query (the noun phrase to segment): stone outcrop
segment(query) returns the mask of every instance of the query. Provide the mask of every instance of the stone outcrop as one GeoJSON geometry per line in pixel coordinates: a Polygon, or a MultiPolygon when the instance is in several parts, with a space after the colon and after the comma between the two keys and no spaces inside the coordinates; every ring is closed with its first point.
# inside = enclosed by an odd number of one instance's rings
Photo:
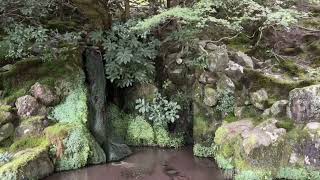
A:
{"type": "Polygon", "coordinates": [[[53,93],[48,86],[44,85],[41,84],[37,82],[32,86],[30,91],[32,96],[34,97],[40,102],[44,105],[49,106],[53,105],[58,102],[59,99],[58,96],[53,93]]]}
{"type": "Polygon", "coordinates": [[[320,122],[320,85],[312,85],[314,86],[310,86],[302,88],[295,89],[291,91],[289,95],[288,116],[293,119],[298,123],[303,123],[307,122],[316,121],[320,122]]]}

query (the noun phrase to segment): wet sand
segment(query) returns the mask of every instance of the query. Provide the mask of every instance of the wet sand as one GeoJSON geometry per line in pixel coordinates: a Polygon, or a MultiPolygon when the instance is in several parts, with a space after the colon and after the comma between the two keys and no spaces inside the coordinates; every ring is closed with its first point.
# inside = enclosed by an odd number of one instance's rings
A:
{"type": "Polygon", "coordinates": [[[135,150],[135,153],[131,156],[118,163],[111,163],[103,165],[93,166],[78,170],[58,173],[44,179],[45,180],[223,180],[223,176],[221,172],[213,161],[209,159],[203,159],[197,158],[192,155],[192,148],[186,148],[175,150],[148,148],[140,148],[135,150]]]}

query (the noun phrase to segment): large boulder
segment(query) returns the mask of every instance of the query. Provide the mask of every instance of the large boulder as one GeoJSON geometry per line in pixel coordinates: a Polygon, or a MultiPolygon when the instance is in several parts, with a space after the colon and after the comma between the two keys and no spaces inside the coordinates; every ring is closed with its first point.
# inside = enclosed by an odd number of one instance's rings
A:
{"type": "MultiPolygon", "coordinates": [[[[39,144],[31,144],[36,147],[31,147],[21,150],[21,149],[14,153],[13,157],[6,163],[0,167],[0,179],[9,180],[35,179],[41,179],[49,175],[54,172],[54,167],[48,155],[48,144],[45,140],[39,144]]],[[[21,144],[18,146],[25,146],[25,144],[21,144]]]]}
{"type": "Polygon", "coordinates": [[[293,119],[298,123],[303,123],[307,122],[316,121],[320,122],[320,84],[316,85],[315,85],[302,88],[298,88],[291,91],[289,94],[288,116],[293,119]]]}
{"type": "Polygon", "coordinates": [[[113,142],[112,141],[109,145],[108,160],[109,161],[118,161],[132,154],[132,152],[130,148],[125,144],[121,144],[113,142]]]}
{"type": "Polygon", "coordinates": [[[277,120],[275,119],[270,119],[265,122],[261,124],[253,129],[252,130],[243,132],[241,135],[243,139],[243,147],[246,154],[249,155],[251,151],[262,146],[267,147],[275,143],[286,134],[286,130],[282,128],[277,128],[276,126],[277,120]]]}
{"type": "Polygon", "coordinates": [[[28,117],[38,115],[42,115],[46,114],[46,110],[45,107],[40,104],[37,100],[37,99],[29,95],[25,95],[27,96],[23,96],[19,98],[18,98],[15,104],[17,108],[17,112],[20,117],[28,117]]]}
{"type": "Polygon", "coordinates": [[[33,97],[35,97],[38,101],[47,106],[49,106],[53,105],[58,102],[58,96],[54,94],[48,86],[44,85],[41,84],[37,82],[31,87],[30,91],[33,97]]]}
{"type": "Polygon", "coordinates": [[[229,58],[227,49],[225,45],[221,46],[212,45],[210,49],[212,51],[208,51],[207,59],[208,69],[212,72],[224,72],[224,71],[228,66],[229,58]]]}

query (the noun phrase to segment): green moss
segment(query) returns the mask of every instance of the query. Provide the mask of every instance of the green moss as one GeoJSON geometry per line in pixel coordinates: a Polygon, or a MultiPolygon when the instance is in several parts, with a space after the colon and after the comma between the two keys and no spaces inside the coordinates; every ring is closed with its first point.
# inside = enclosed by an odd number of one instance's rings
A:
{"type": "Polygon", "coordinates": [[[155,144],[155,137],[154,132],[152,127],[143,117],[139,116],[129,122],[129,124],[127,134],[127,139],[126,137],[127,142],[129,145],[140,146],[151,146],[155,144]]]}
{"type": "Polygon", "coordinates": [[[233,115],[227,115],[229,116],[225,117],[224,121],[228,123],[230,123],[234,122],[238,120],[238,118],[233,115]]]}
{"type": "Polygon", "coordinates": [[[121,111],[116,105],[112,104],[108,106],[107,114],[107,118],[111,123],[111,129],[110,129],[112,136],[118,139],[125,140],[127,133],[129,120],[133,118],[129,115],[121,111]]]}
{"type": "MultiPolygon", "coordinates": [[[[36,140],[31,140],[35,142],[28,145],[32,145],[30,149],[26,150],[23,155],[15,157],[13,160],[7,163],[0,167],[0,177],[3,177],[3,179],[21,179],[20,175],[23,170],[23,169],[26,165],[40,156],[44,153],[47,153],[49,145],[48,141],[44,140],[40,141],[36,140]],[[36,144],[39,146],[32,146],[36,144]]],[[[34,178],[36,177],[31,177],[34,178]]]]}
{"type": "Polygon", "coordinates": [[[252,40],[248,37],[242,34],[240,35],[236,38],[233,39],[228,42],[228,47],[234,50],[239,51],[246,53],[250,51],[252,48],[252,40]]]}
{"type": "Polygon", "coordinates": [[[238,174],[235,176],[235,180],[263,180],[261,179],[266,180],[272,180],[272,176],[271,172],[267,172],[256,170],[252,171],[243,171],[238,174]]]}
{"type": "Polygon", "coordinates": [[[279,62],[279,67],[283,70],[285,70],[285,72],[292,76],[299,76],[306,73],[306,71],[296,64],[293,60],[287,59],[285,60],[283,60],[279,62]]]}
{"type": "Polygon", "coordinates": [[[39,122],[43,122],[41,121],[46,117],[42,116],[33,116],[29,118],[26,118],[22,119],[21,124],[23,125],[27,125],[39,122]]]}
{"type": "Polygon", "coordinates": [[[35,148],[39,146],[46,145],[48,145],[48,142],[46,138],[32,137],[26,137],[28,138],[24,138],[17,141],[12,144],[9,149],[10,152],[15,152],[26,149],[31,148],[35,148]]]}
{"type": "Polygon", "coordinates": [[[293,120],[288,118],[287,119],[283,119],[277,122],[276,124],[277,128],[281,128],[286,129],[287,132],[292,130],[295,126],[293,120]]]}
{"type": "Polygon", "coordinates": [[[247,78],[249,79],[252,84],[251,89],[251,91],[256,91],[265,88],[269,93],[273,95],[271,98],[279,99],[286,98],[287,98],[290,91],[296,88],[300,88],[302,87],[309,86],[315,83],[312,79],[308,80],[293,81],[289,80],[279,79],[269,76],[265,75],[262,73],[258,71],[250,69],[244,69],[247,78]]]}
{"type": "Polygon", "coordinates": [[[83,81],[80,81],[78,87],[72,90],[66,98],[64,102],[54,108],[50,115],[52,118],[57,120],[62,123],[75,123],[77,122],[82,123],[86,123],[88,117],[87,96],[87,91],[84,85],[83,86],[83,81]]]}
{"type": "Polygon", "coordinates": [[[218,145],[222,145],[226,143],[226,136],[229,132],[227,128],[222,127],[218,128],[218,129],[215,134],[214,142],[218,145]]]}
{"type": "Polygon", "coordinates": [[[202,157],[214,157],[216,147],[215,147],[213,143],[211,146],[207,147],[200,144],[195,144],[193,148],[193,153],[195,156],[202,157]]]}
{"type": "Polygon", "coordinates": [[[58,123],[45,129],[44,131],[47,137],[47,138],[52,139],[59,138],[63,138],[67,136],[68,136],[70,130],[71,131],[73,127],[73,125],[72,124],[64,123],[58,123]]]}
{"type": "Polygon", "coordinates": [[[204,135],[208,133],[209,129],[209,124],[203,116],[199,115],[200,116],[195,117],[194,121],[193,130],[193,136],[195,139],[196,140],[200,140],[204,135]]]}
{"type": "Polygon", "coordinates": [[[304,180],[309,179],[309,174],[307,170],[303,168],[297,168],[289,167],[285,167],[280,169],[277,175],[277,178],[281,179],[296,180],[304,180]]]}
{"type": "Polygon", "coordinates": [[[50,157],[54,160],[55,164],[55,169],[58,171],[76,169],[86,166],[89,163],[101,163],[106,161],[105,155],[103,151],[96,142],[85,126],[79,123],[68,124],[59,123],[51,127],[45,128],[45,133],[51,143],[50,150],[50,157]]]}
{"type": "Polygon", "coordinates": [[[12,110],[12,107],[7,105],[0,105],[0,111],[4,111],[9,112],[12,110]]]}
{"type": "Polygon", "coordinates": [[[179,135],[175,136],[171,135],[165,128],[161,127],[158,127],[154,128],[154,129],[156,141],[156,144],[161,147],[165,147],[178,148],[182,146],[183,144],[183,136],[179,135]]]}
{"type": "Polygon", "coordinates": [[[232,158],[226,158],[221,155],[216,155],[215,158],[217,164],[219,168],[223,169],[224,170],[230,170],[234,169],[234,167],[232,163],[232,158]]]}

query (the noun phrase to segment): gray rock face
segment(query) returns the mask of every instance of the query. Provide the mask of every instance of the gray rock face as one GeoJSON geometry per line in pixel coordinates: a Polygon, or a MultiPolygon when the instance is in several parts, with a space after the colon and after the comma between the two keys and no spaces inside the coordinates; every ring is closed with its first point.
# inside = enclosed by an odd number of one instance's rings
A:
{"type": "Polygon", "coordinates": [[[246,154],[249,155],[252,150],[256,148],[258,148],[262,146],[267,147],[276,142],[282,137],[286,134],[286,130],[282,128],[277,128],[275,124],[276,124],[277,120],[275,119],[270,119],[265,122],[261,124],[253,129],[252,130],[243,132],[241,135],[243,139],[243,147],[246,154]]]}
{"type": "Polygon", "coordinates": [[[0,72],[4,72],[12,70],[14,67],[14,65],[10,64],[8,64],[0,68],[0,72]]]}
{"type": "Polygon", "coordinates": [[[0,142],[8,138],[13,135],[14,131],[14,127],[12,123],[8,123],[4,125],[0,128],[0,142]]]}
{"type": "Polygon", "coordinates": [[[212,45],[212,47],[210,47],[210,49],[209,53],[207,57],[207,61],[208,67],[211,72],[223,72],[228,66],[229,58],[226,46],[225,45],[221,46],[212,45]]]}
{"type": "Polygon", "coordinates": [[[15,104],[17,108],[18,111],[17,112],[20,117],[28,117],[38,115],[42,115],[46,114],[46,112],[45,107],[38,103],[38,101],[33,97],[29,95],[25,95],[27,96],[23,96],[19,98],[18,98],[15,104]]]}
{"type": "Polygon", "coordinates": [[[44,85],[41,84],[37,82],[32,86],[30,91],[33,97],[34,97],[43,104],[47,106],[49,106],[53,105],[58,102],[58,96],[57,96],[52,92],[48,86],[44,85]]]}
{"type": "Polygon", "coordinates": [[[252,59],[250,58],[252,57],[250,57],[244,53],[240,51],[236,53],[235,58],[237,63],[245,67],[253,69],[254,68],[254,64],[252,59]]]}
{"type": "Polygon", "coordinates": [[[218,80],[218,79],[217,75],[211,72],[208,72],[206,71],[202,73],[199,78],[199,82],[203,84],[215,84],[218,80]]]}
{"type": "Polygon", "coordinates": [[[286,114],[288,102],[287,100],[280,100],[282,101],[278,101],[273,104],[270,108],[265,110],[263,114],[263,116],[268,117],[266,116],[278,117],[282,117],[286,116],[286,114]]]}
{"type": "Polygon", "coordinates": [[[287,113],[290,118],[294,119],[297,123],[301,123],[315,121],[320,122],[320,83],[319,85],[315,85],[302,88],[295,89],[290,92],[289,95],[289,100],[288,111],[287,113]]]}
{"type": "Polygon", "coordinates": [[[235,90],[235,85],[233,81],[228,77],[226,75],[222,75],[217,83],[217,90],[220,92],[228,91],[229,92],[234,92],[235,90]]]}
{"type": "Polygon", "coordinates": [[[255,92],[250,95],[251,103],[257,108],[261,110],[264,110],[265,109],[265,105],[268,99],[268,95],[265,89],[261,89],[261,90],[255,92]]]}
{"type": "Polygon", "coordinates": [[[239,81],[243,76],[244,70],[243,66],[240,65],[232,61],[229,61],[228,65],[228,69],[227,67],[226,70],[225,69],[227,75],[234,80],[235,80],[239,81]]]}
{"type": "Polygon", "coordinates": [[[218,100],[218,96],[219,96],[215,89],[214,89],[210,87],[205,87],[204,102],[205,105],[212,107],[216,105],[218,100]]]}
{"type": "Polygon", "coordinates": [[[89,87],[89,116],[88,118],[90,131],[91,131],[94,137],[102,147],[105,153],[108,153],[108,140],[107,129],[106,106],[106,83],[104,67],[102,58],[100,53],[93,49],[86,49],[86,55],[85,66],[87,74],[86,74],[89,87]]]}
{"type": "Polygon", "coordinates": [[[108,161],[118,161],[132,154],[132,152],[128,146],[124,144],[120,144],[112,142],[109,144],[109,148],[108,161]]]}

